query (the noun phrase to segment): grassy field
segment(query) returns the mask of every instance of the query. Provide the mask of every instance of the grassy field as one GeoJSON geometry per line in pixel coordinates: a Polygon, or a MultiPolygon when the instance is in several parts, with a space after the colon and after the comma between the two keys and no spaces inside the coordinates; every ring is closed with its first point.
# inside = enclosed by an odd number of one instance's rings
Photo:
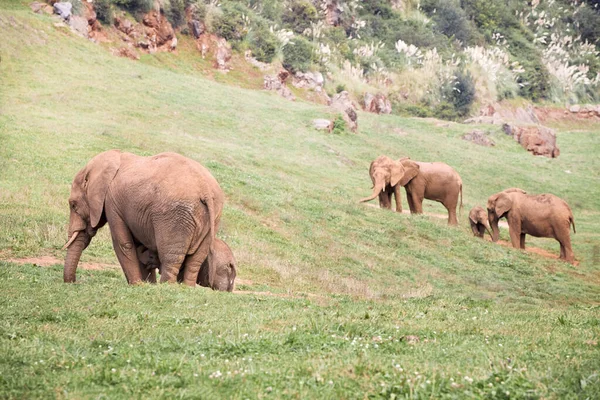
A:
{"type": "MultiPolygon", "coordinates": [[[[107,51],[110,44],[100,46],[76,36],[48,16],[32,14],[23,1],[0,2],[0,356],[0,398],[591,398],[600,398],[600,124],[561,125],[558,141],[562,155],[557,159],[533,157],[494,127],[495,148],[482,148],[459,138],[474,126],[359,113],[359,134],[329,135],[311,129],[311,119],[330,116],[329,109],[302,101],[290,102],[270,93],[237,87],[231,77],[204,78],[187,53],[180,69],[175,55],[144,56],[140,61],[116,58],[107,51]],[[197,160],[210,169],[227,195],[219,236],[230,244],[239,262],[237,294],[165,285],[128,287],[120,269],[78,270],[78,285],[62,284],[62,266],[42,267],[8,260],[48,255],[62,259],[68,219],[67,201],[72,177],[93,155],[113,147],[143,155],[172,150],[197,160]],[[578,233],[571,236],[578,266],[472,238],[466,216],[473,205],[484,205],[488,196],[507,187],[520,187],[533,193],[551,192],[565,199],[573,209],[578,233]],[[450,163],[464,181],[464,207],[459,227],[448,227],[442,218],[395,214],[356,201],[370,193],[369,162],[380,155],[450,163]]],[[[106,227],[83,254],[82,262],[117,264],[106,227]]],[[[558,256],[558,242],[528,237],[527,244],[558,256]]],[[[425,203],[426,213],[445,213],[439,204],[425,203]]]]}

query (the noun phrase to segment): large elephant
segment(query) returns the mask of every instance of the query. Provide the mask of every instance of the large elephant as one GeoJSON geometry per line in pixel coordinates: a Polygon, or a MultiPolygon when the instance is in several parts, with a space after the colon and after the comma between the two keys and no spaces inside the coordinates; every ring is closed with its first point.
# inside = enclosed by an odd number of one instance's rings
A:
{"type": "Polygon", "coordinates": [[[418,168],[412,170],[408,173],[400,161],[394,160],[386,156],[380,156],[370,164],[369,174],[373,184],[373,190],[371,196],[361,199],[360,202],[367,202],[379,196],[379,204],[381,208],[391,209],[391,199],[393,194],[395,195],[396,207],[396,212],[402,212],[400,187],[404,185],[418,173],[418,168]]]}
{"type": "Polygon", "coordinates": [[[509,233],[513,247],[524,249],[526,233],[536,237],[553,237],[560,243],[560,258],[570,262],[574,262],[574,256],[571,245],[570,228],[572,224],[575,233],[575,226],[572,211],[565,201],[552,194],[530,195],[518,188],[511,188],[493,195],[489,197],[487,202],[488,218],[492,231],[492,240],[496,242],[499,238],[498,220],[506,216],[509,226],[509,233]]]}
{"type": "MultiPolygon", "coordinates": [[[[162,267],[161,282],[176,282],[181,266],[185,266],[183,282],[191,286],[196,285],[199,271],[210,251],[218,228],[225,196],[218,183],[206,168],[194,161],[174,153],[162,153],[148,158],[116,150],[99,153],[75,176],[69,197],[70,217],[68,232],[70,238],[64,248],[68,248],[64,268],[64,282],[75,282],[76,270],[81,254],[99,229],[108,222],[115,252],[129,283],[134,284],[151,278],[138,260],[137,248],[141,245],[158,254],[162,267]]],[[[212,287],[216,271],[209,271],[209,279],[212,287]]]]}
{"type": "Polygon", "coordinates": [[[469,218],[470,226],[474,235],[480,238],[483,238],[486,231],[492,236],[488,226],[488,220],[486,211],[480,206],[476,206],[470,210],[469,214],[469,218]]]}
{"type": "MultiPolygon", "coordinates": [[[[456,209],[459,202],[459,194],[460,196],[460,205],[462,208],[462,181],[459,175],[453,168],[442,162],[420,162],[414,161],[408,158],[403,158],[398,161],[404,166],[405,174],[409,178],[401,185],[405,187],[408,202],[411,213],[415,214],[419,214],[423,212],[422,203],[424,199],[433,200],[442,203],[448,211],[448,224],[455,225],[458,223],[456,213],[456,209]]],[[[397,197],[397,203],[401,203],[397,197]]]]}

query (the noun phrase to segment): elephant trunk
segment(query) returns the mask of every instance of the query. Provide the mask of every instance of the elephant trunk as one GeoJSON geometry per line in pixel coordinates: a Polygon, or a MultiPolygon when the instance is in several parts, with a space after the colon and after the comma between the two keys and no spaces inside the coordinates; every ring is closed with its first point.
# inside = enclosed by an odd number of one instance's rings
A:
{"type": "Polygon", "coordinates": [[[72,283],[76,281],[76,270],[82,253],[89,243],[91,238],[84,232],[80,232],[71,243],[68,247],[67,254],[65,259],[63,277],[65,283],[72,283]]]}
{"type": "Polygon", "coordinates": [[[494,219],[490,219],[490,225],[492,230],[491,235],[490,233],[493,242],[497,242],[499,239],[499,234],[498,219],[492,218],[494,219]]]}
{"type": "Polygon", "coordinates": [[[372,195],[370,196],[362,199],[358,202],[366,202],[374,199],[385,189],[384,184],[385,183],[379,181],[374,185],[372,195]]]}

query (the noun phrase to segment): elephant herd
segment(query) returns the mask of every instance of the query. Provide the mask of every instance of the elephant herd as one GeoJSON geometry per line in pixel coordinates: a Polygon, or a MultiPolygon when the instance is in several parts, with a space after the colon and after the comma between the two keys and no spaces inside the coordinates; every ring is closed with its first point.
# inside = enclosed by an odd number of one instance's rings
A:
{"type": "MultiPolygon", "coordinates": [[[[502,218],[507,218],[512,247],[525,249],[525,235],[555,238],[560,244],[560,259],[570,262],[575,261],[570,238],[570,226],[575,233],[575,226],[572,211],[565,201],[551,194],[529,195],[522,189],[510,188],[489,197],[487,203],[487,212],[480,206],[474,207],[469,214],[470,225],[474,235],[483,238],[486,229],[495,243],[499,238],[498,221],[502,218]]],[[[359,200],[364,202],[379,198],[379,204],[381,208],[391,209],[391,199],[394,194],[397,212],[402,212],[401,195],[400,188],[404,186],[411,213],[416,214],[422,213],[422,203],[425,198],[442,203],[448,211],[448,224],[457,225],[456,209],[458,204],[462,207],[462,181],[458,173],[445,163],[437,162],[429,163],[413,161],[409,158],[393,159],[381,155],[370,164],[369,172],[373,185],[372,195],[359,200]]]]}
{"type": "MultiPolygon", "coordinates": [[[[157,281],[156,272],[160,273],[160,282],[182,282],[190,286],[200,285],[223,291],[233,291],[237,263],[229,246],[217,237],[224,201],[224,194],[218,183],[208,170],[197,162],[175,153],[163,153],[145,158],[116,149],[97,154],[76,175],[73,181],[69,198],[70,213],[63,278],[65,282],[76,282],[76,271],[80,257],[99,229],[108,222],[114,250],[129,284],[157,281]]],[[[572,262],[574,258],[570,240],[570,226],[575,227],[572,213],[566,202],[552,194],[530,195],[520,189],[512,188],[490,196],[487,203],[487,216],[491,229],[487,226],[485,209],[478,207],[471,210],[469,217],[474,234],[482,238],[486,228],[495,242],[499,237],[498,220],[504,217],[508,219],[510,237],[513,247],[524,248],[526,234],[539,237],[553,237],[560,242],[560,258],[572,262]]],[[[416,162],[407,157],[396,160],[382,155],[371,163],[369,171],[373,186],[372,195],[359,201],[364,202],[378,197],[380,207],[391,209],[392,194],[395,196],[396,212],[402,212],[400,187],[404,187],[411,213],[422,213],[423,199],[441,202],[448,211],[448,224],[457,225],[456,207],[462,207],[462,180],[454,169],[441,162],[416,162]]]]}

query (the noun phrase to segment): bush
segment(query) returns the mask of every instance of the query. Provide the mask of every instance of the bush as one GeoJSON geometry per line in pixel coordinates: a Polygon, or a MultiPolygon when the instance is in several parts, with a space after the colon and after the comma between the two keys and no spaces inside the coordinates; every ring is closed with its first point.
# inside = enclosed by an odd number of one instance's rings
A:
{"type": "Polygon", "coordinates": [[[519,32],[513,31],[508,38],[510,45],[509,50],[512,56],[518,61],[525,71],[521,73],[518,82],[520,84],[519,95],[534,101],[540,101],[548,98],[550,89],[550,75],[543,63],[540,55],[530,41],[522,35],[523,32],[519,32]]]}
{"type": "Polygon", "coordinates": [[[283,11],[282,18],[282,23],[298,34],[302,34],[306,29],[311,27],[311,24],[318,20],[318,13],[313,4],[305,0],[295,0],[283,11]]]}
{"type": "Polygon", "coordinates": [[[226,39],[228,41],[232,42],[232,46],[236,46],[234,42],[243,40],[247,33],[247,24],[244,18],[249,18],[250,12],[246,7],[238,3],[225,3],[221,8],[221,14],[216,14],[212,23],[212,29],[215,34],[226,39]]]}
{"type": "Polygon", "coordinates": [[[114,15],[111,2],[110,0],[97,0],[94,2],[97,19],[105,24],[112,25],[114,21],[114,15]]]}
{"type": "MultiPolygon", "coordinates": [[[[120,7],[128,10],[135,14],[144,14],[148,12],[153,8],[154,4],[154,0],[112,0],[113,4],[120,7]]],[[[99,0],[95,0],[96,8],[99,0]]]]}
{"type": "Polygon", "coordinates": [[[336,118],[333,122],[333,126],[332,133],[335,134],[342,134],[347,133],[347,125],[345,121],[342,116],[339,113],[336,118]]]}
{"type": "Polygon", "coordinates": [[[173,28],[177,28],[185,24],[186,20],[185,12],[186,4],[185,0],[170,0],[170,3],[164,11],[166,17],[173,27],[173,28]]]}
{"type": "Polygon", "coordinates": [[[454,107],[458,116],[463,117],[469,114],[470,108],[474,101],[476,92],[475,85],[472,76],[469,71],[459,70],[456,75],[457,81],[454,87],[450,91],[449,95],[447,97],[454,107]]]}
{"type": "Polygon", "coordinates": [[[313,62],[313,44],[301,36],[297,36],[283,48],[283,67],[293,73],[300,71],[307,71],[313,62]]]}
{"type": "Polygon", "coordinates": [[[253,57],[262,62],[269,63],[272,61],[276,54],[279,44],[278,40],[267,28],[261,27],[263,28],[258,28],[251,31],[248,36],[249,47],[252,51],[253,57]]]}
{"type": "Polygon", "coordinates": [[[422,10],[428,14],[435,22],[436,29],[449,38],[454,38],[460,41],[464,44],[471,44],[477,41],[476,39],[478,36],[476,30],[473,25],[468,19],[464,10],[460,8],[457,2],[445,0],[427,0],[421,3],[422,10]]]}

